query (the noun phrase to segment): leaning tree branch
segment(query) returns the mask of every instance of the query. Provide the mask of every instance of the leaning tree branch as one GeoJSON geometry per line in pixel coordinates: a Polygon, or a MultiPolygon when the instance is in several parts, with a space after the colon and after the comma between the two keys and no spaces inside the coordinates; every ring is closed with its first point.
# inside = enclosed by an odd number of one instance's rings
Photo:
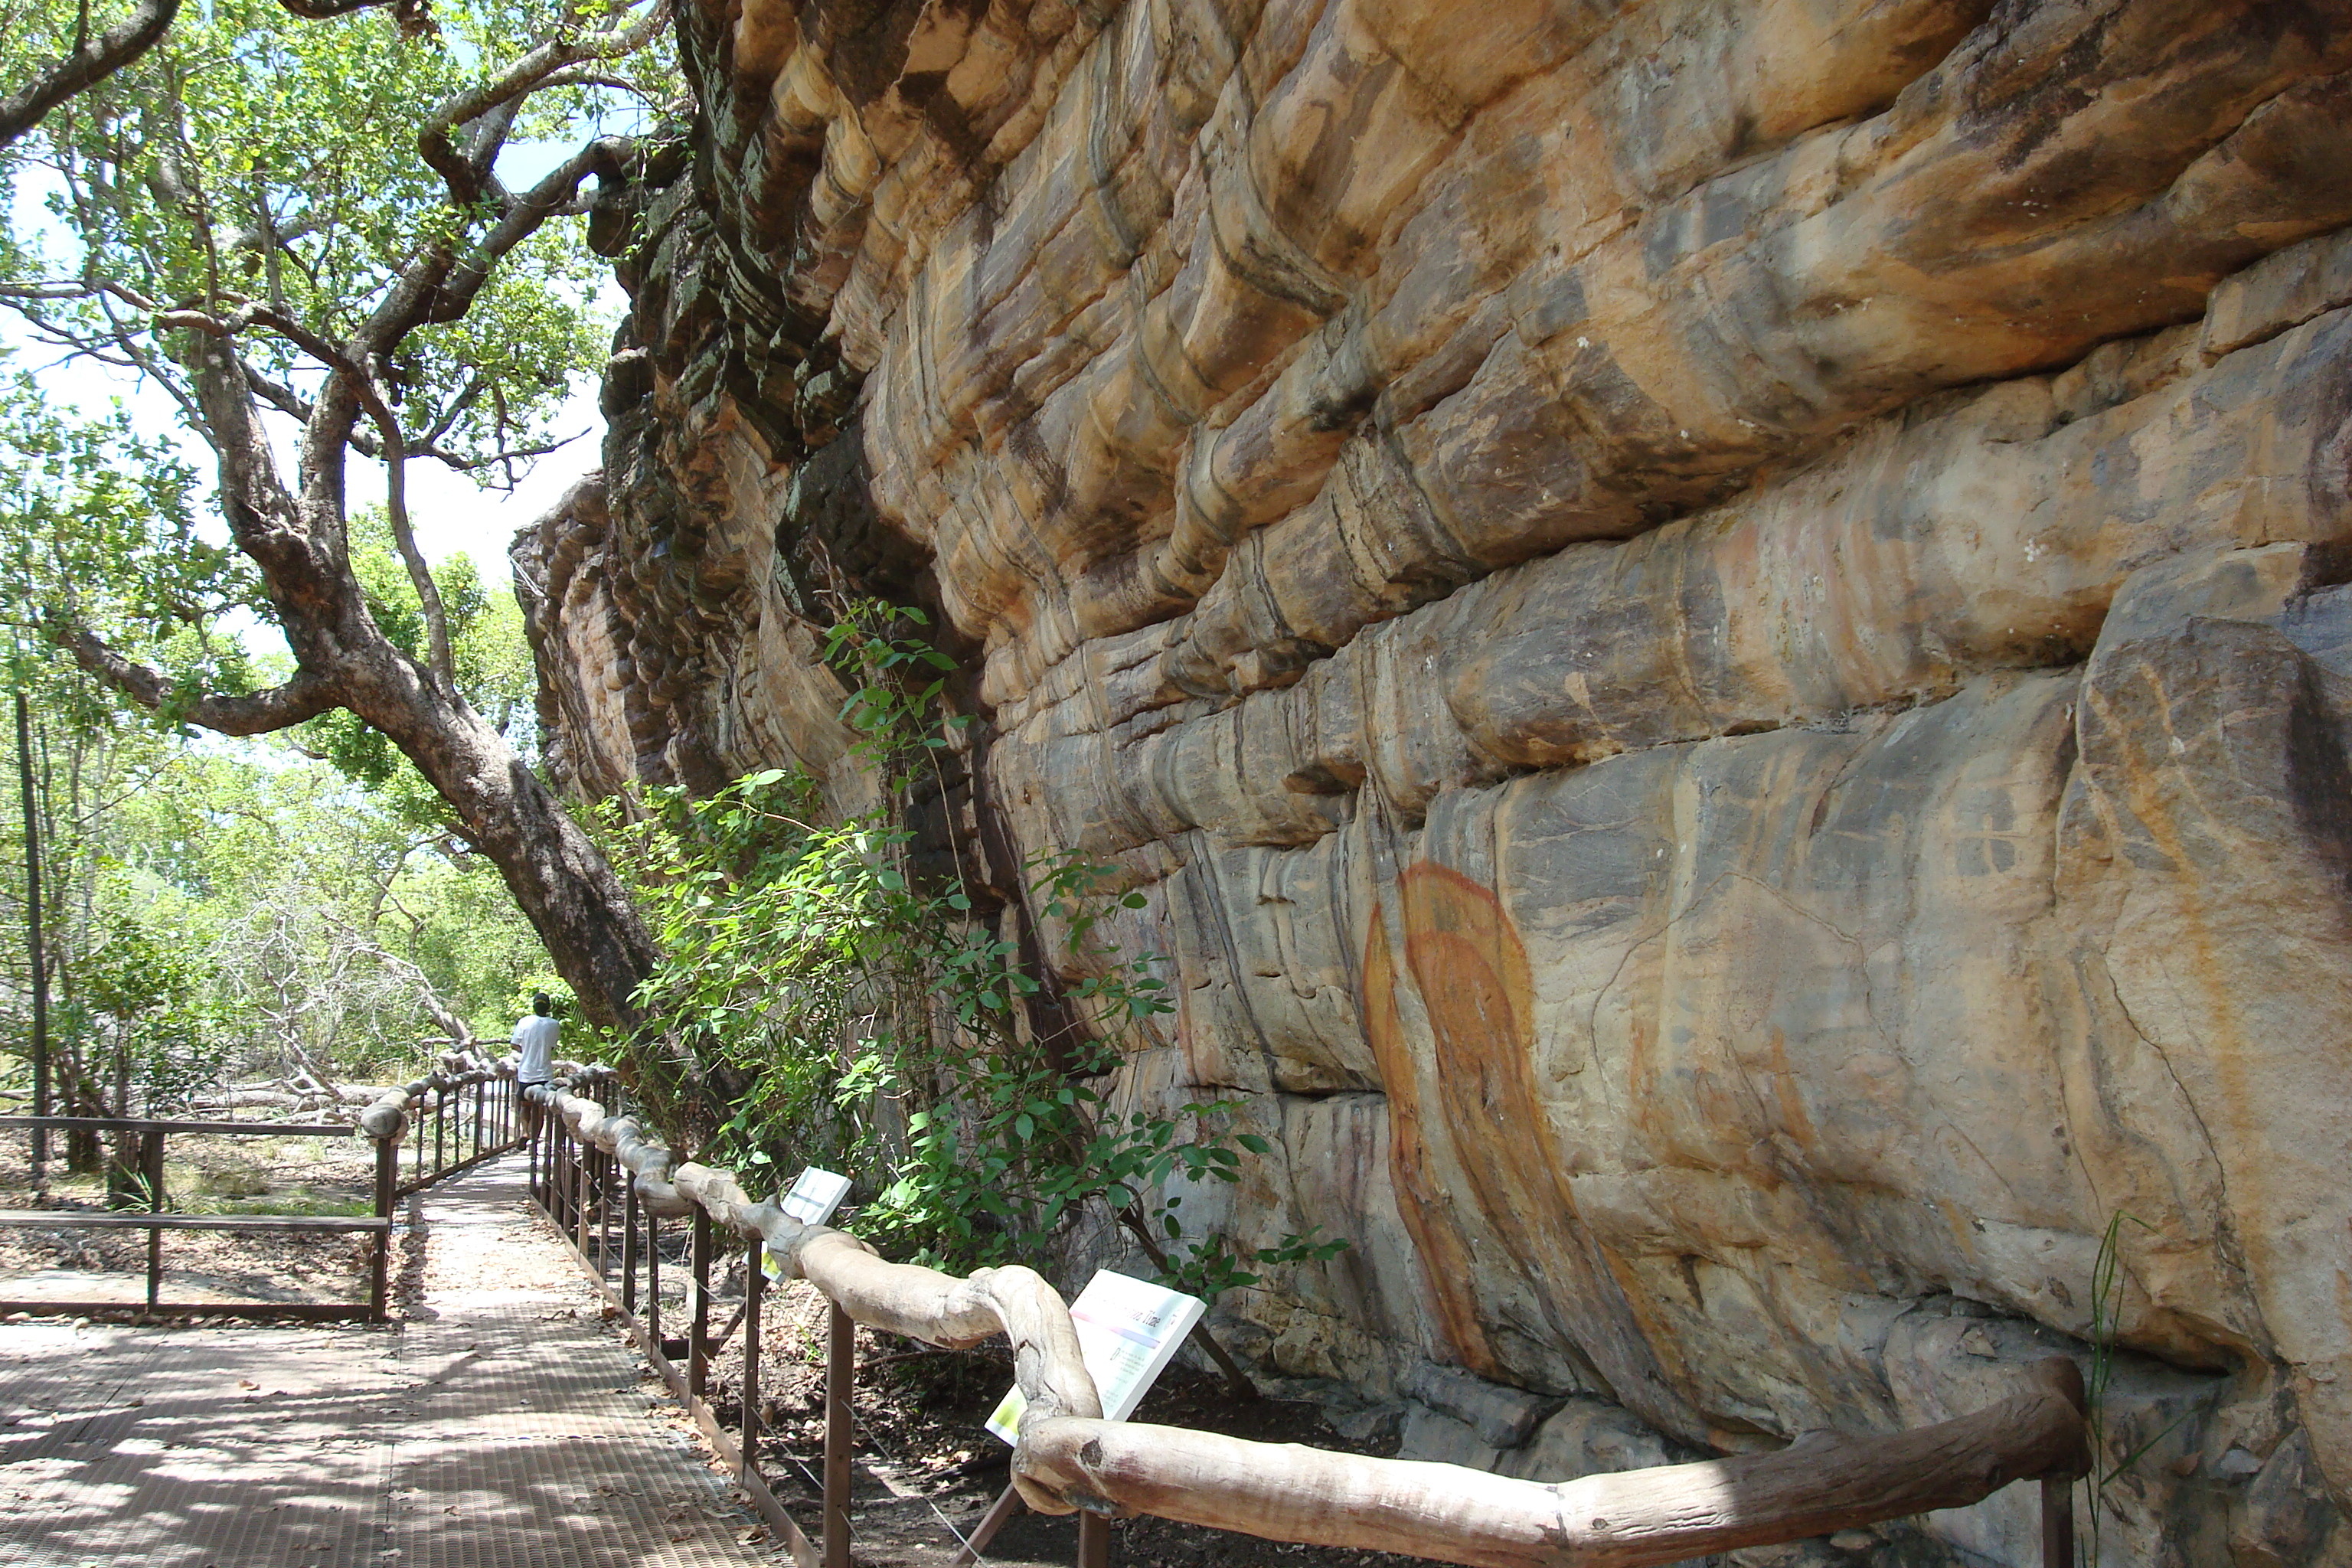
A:
{"type": "Polygon", "coordinates": [[[545,223],[562,213],[590,173],[607,179],[618,176],[629,141],[620,138],[601,138],[585,144],[520,196],[509,198],[495,226],[469,247],[461,266],[454,245],[441,241],[408,266],[352,339],[352,353],[371,359],[389,356],[410,333],[422,326],[462,320],[500,261],[545,223]]]}
{"type": "Polygon", "coordinates": [[[0,280],[0,300],[34,302],[85,299],[104,295],[115,297],[137,310],[152,312],[161,308],[155,301],[130,287],[110,280],[58,278],[0,280]]]}
{"type": "Polygon", "coordinates": [[[200,328],[192,332],[185,359],[201,412],[201,426],[218,460],[220,502],[240,549],[257,562],[273,582],[284,575],[288,585],[314,574],[307,557],[311,540],[291,493],[286,488],[244,374],[244,363],[222,332],[200,328]]]}
{"type": "Polygon", "coordinates": [[[532,47],[499,75],[442,102],[416,137],[419,157],[443,179],[454,207],[471,207],[488,197],[507,198],[492,170],[522,101],[529,95],[549,88],[601,79],[581,74],[579,68],[630,56],[650,43],[669,15],[671,0],[658,0],[632,25],[582,37],[562,30],[532,47]],[[467,126],[478,127],[469,148],[459,151],[457,134],[467,126]]]}
{"type": "Polygon", "coordinates": [[[390,7],[403,34],[412,37],[428,35],[437,31],[427,0],[278,0],[279,6],[290,15],[304,20],[329,20],[349,16],[366,9],[390,7]]]}
{"type": "Polygon", "coordinates": [[[523,54],[498,76],[444,101],[429,119],[427,133],[448,134],[499,105],[538,89],[551,75],[583,63],[625,58],[648,45],[670,14],[670,0],[659,0],[628,27],[583,36],[550,37],[523,54]]]}
{"type": "MultiPolygon", "coordinates": [[[[187,416],[200,419],[201,406],[174,379],[165,375],[150,347],[141,342],[118,311],[116,293],[109,289],[96,295],[98,306],[109,324],[110,339],[150,383],[161,386],[187,416]]],[[[122,290],[121,298],[131,298],[130,290],[122,290]]]]}
{"type": "Polygon", "coordinates": [[[79,667],[148,710],[192,722],[224,735],[244,736],[273,732],[307,721],[340,705],[332,682],[312,672],[299,670],[290,680],[262,692],[239,696],[205,694],[184,700],[179,685],[162,672],[122,655],[85,627],[52,626],[51,634],[73,657],[79,667]]]}
{"type": "Polygon", "coordinates": [[[0,100],[0,147],[5,147],[31,130],[52,110],[135,60],[159,43],[175,17],[182,0],[138,0],[130,14],[118,25],[94,38],[84,37],[71,53],[40,71],[32,81],[0,100]]]}
{"type": "Polygon", "coordinates": [[[405,979],[414,987],[423,1009],[448,1036],[460,1049],[473,1042],[472,1031],[456,1009],[456,1005],[437,993],[432,982],[419,965],[389,951],[369,935],[349,922],[329,917],[358,952],[373,960],[387,972],[405,979]]]}
{"type": "Polygon", "coordinates": [[[601,138],[585,145],[515,200],[498,225],[474,247],[429,299],[427,321],[443,323],[462,319],[501,260],[549,220],[567,215],[583,182],[592,174],[606,179],[617,177],[629,141],[620,138],[601,138]]]}
{"type": "Polygon", "coordinates": [[[445,609],[436,584],[414,536],[405,500],[406,442],[397,419],[368,371],[326,339],[268,305],[247,304],[222,319],[194,311],[165,311],[156,318],[159,326],[188,328],[226,339],[248,327],[259,327],[276,332],[323,363],[351,392],[378,427],[386,471],[387,510],[395,543],[419,599],[428,635],[432,672],[447,694],[455,695],[454,660],[445,609]]]}
{"type": "MultiPolygon", "coordinates": [[[[478,381],[445,415],[426,439],[410,441],[407,448],[410,458],[433,460],[454,471],[469,474],[509,460],[524,460],[552,454],[580,438],[577,435],[473,456],[444,445],[441,440],[471,401],[478,400],[482,384],[478,381]]],[[[247,384],[257,399],[306,426],[316,413],[316,404],[282,382],[269,378],[248,363],[239,363],[247,384]]],[[[384,449],[380,441],[363,429],[354,428],[349,443],[364,457],[380,461],[384,449]]]]}

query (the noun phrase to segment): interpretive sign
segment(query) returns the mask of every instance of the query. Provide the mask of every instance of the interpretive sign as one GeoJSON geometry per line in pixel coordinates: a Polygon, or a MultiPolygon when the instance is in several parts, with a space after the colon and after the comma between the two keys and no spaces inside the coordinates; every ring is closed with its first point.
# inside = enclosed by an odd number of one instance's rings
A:
{"type": "Polygon", "coordinates": [[[830,1218],[851,1187],[851,1178],[812,1166],[804,1169],[788,1192],[778,1202],[784,1213],[806,1225],[821,1225],[830,1218]]]}
{"type": "MultiPolygon", "coordinates": [[[[1108,1270],[1100,1270],[1070,1307],[1085,1366],[1096,1384],[1107,1420],[1128,1420],[1206,1309],[1201,1299],[1108,1270]]],[[[1016,1385],[987,1419],[987,1429],[1009,1444],[1015,1442],[1026,1399],[1016,1385]]]]}
{"type": "MultiPolygon", "coordinates": [[[[778,1199],[778,1205],[783,1213],[805,1225],[821,1225],[830,1218],[850,1189],[851,1178],[813,1166],[804,1168],[790,1189],[778,1199]]],[[[763,1247],[763,1268],[771,1279],[780,1280],[784,1277],[781,1265],[763,1247]]]]}

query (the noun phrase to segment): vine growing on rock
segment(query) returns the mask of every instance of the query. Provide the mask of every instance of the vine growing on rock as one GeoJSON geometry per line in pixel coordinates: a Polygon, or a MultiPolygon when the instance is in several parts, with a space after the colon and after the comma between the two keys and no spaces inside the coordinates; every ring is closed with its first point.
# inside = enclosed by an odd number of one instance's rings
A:
{"type": "Polygon", "coordinates": [[[1027,905],[1093,972],[1059,996],[1087,1021],[1076,1038],[1040,1039],[1023,1006],[1045,984],[1023,963],[1010,910],[990,909],[957,872],[920,872],[902,805],[920,784],[934,784],[958,720],[940,711],[949,660],[904,628],[924,624],[917,611],[856,605],[834,627],[828,655],[855,688],[843,711],[883,804],[829,820],[818,784],[797,770],[765,769],[704,798],[656,788],[615,804],[605,820],[615,859],[633,875],[662,953],[638,1000],[672,1057],[639,1065],[646,1092],[694,1079],[717,1088],[733,1110],[709,1140],[705,1158],[790,1179],[782,1166],[809,1160],[864,1175],[871,1196],[859,1215],[861,1234],[907,1247],[919,1260],[952,1268],[1040,1258],[1087,1216],[1117,1222],[1139,1242],[1165,1282],[1207,1296],[1256,1282],[1261,1266],[1329,1258],[1348,1244],[1307,1234],[1253,1250],[1187,1224],[1181,1188],[1238,1181],[1244,1155],[1271,1152],[1264,1138],[1231,1128],[1233,1101],[1192,1101],[1168,1114],[1113,1109],[1101,1090],[1128,1030],[1171,1009],[1155,955],[1118,953],[1099,931],[1112,910],[1142,908],[1142,895],[1118,889],[1116,870],[1066,853],[1033,856],[1024,868],[1027,905]]]}

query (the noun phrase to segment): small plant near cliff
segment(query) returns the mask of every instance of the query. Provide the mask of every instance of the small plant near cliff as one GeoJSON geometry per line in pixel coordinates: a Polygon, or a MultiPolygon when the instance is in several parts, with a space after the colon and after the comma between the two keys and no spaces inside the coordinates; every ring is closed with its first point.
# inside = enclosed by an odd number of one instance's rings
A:
{"type": "Polygon", "coordinates": [[[2125,1211],[2116,1211],[2106,1225],[2094,1263],[2091,1295],[2091,1359],[2085,1380],[2085,1419],[2093,1458],[2093,1470],[2085,1479],[2088,1526],[2085,1562],[2094,1566],[2102,1561],[2104,1519],[2110,1508],[2105,1500],[2106,1488],[2131,1472],[2154,1447],[2190,1417],[2185,1413],[2115,1464],[2102,1468],[2114,1444],[2108,1405],[2123,1301],[2124,1275],[2120,1249],[2121,1230],[2126,1222],[2151,1231],[2153,1227],[2125,1211]]]}
{"type": "MultiPolygon", "coordinates": [[[[946,1268],[1037,1259],[1086,1213],[1111,1216],[1140,1242],[1166,1282],[1208,1296],[1258,1281],[1255,1268],[1331,1258],[1348,1244],[1308,1235],[1252,1251],[1188,1231],[1170,1184],[1238,1182],[1244,1155],[1271,1152],[1264,1138],[1230,1130],[1232,1101],[1192,1102],[1170,1115],[1112,1110],[1097,1086],[1118,1064],[1127,1032],[1172,1010],[1152,954],[1124,955],[1100,935],[1104,920],[1144,904],[1110,869],[1071,855],[1035,855],[1024,865],[1026,907],[1086,973],[1053,999],[1084,1024],[1041,1039],[1032,1006],[1047,983],[1023,962],[1014,909],[993,909],[958,876],[917,873],[913,834],[892,806],[829,823],[816,784],[800,773],[771,768],[699,800],[679,790],[648,790],[607,818],[607,837],[636,882],[664,955],[638,998],[685,1064],[648,1063],[647,1083],[678,1064],[732,1102],[704,1158],[754,1168],[809,1159],[865,1175],[875,1188],[858,1228],[946,1268]]],[[[938,717],[950,661],[898,629],[913,613],[860,605],[832,630],[829,656],[852,679],[843,716],[861,735],[857,752],[894,805],[937,775],[950,722],[938,717]]]]}

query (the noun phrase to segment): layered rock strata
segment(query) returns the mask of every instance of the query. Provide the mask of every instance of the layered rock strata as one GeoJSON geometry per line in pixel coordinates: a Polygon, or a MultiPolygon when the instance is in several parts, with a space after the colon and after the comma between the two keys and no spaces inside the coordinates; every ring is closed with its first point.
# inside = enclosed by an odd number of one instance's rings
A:
{"type": "MultiPolygon", "coordinates": [[[[1234,1094],[1278,1151],[1238,1188],[1191,1199],[1250,1246],[1317,1224],[1354,1245],[1220,1305],[1251,1352],[1427,1453],[1533,1477],[1761,1446],[1813,1426],[1914,1424],[1975,1407],[2014,1363],[2115,1333],[2106,1562],[2255,1565],[2352,1561],[2352,5],[2164,0],[1164,1],[698,5],[680,22],[698,119],[597,220],[634,302],[607,383],[606,476],[519,543],[555,767],[583,794],[800,763],[860,801],[820,627],[843,596],[929,604],[967,671],[966,778],[946,803],[1011,900],[1024,854],[1082,852],[1146,896],[1109,929],[1127,950],[1162,953],[1179,1007],[1132,1056],[1118,1092],[1142,1103],[1234,1094]],[[2095,1294],[2103,1241],[2122,1261],[2113,1300],[2095,1294]]],[[[2001,1497],[1825,1559],[2016,1563],[2038,1560],[2024,1500],[2001,1497]]],[[[1085,967],[1034,932],[1064,980],[1085,967]]]]}

